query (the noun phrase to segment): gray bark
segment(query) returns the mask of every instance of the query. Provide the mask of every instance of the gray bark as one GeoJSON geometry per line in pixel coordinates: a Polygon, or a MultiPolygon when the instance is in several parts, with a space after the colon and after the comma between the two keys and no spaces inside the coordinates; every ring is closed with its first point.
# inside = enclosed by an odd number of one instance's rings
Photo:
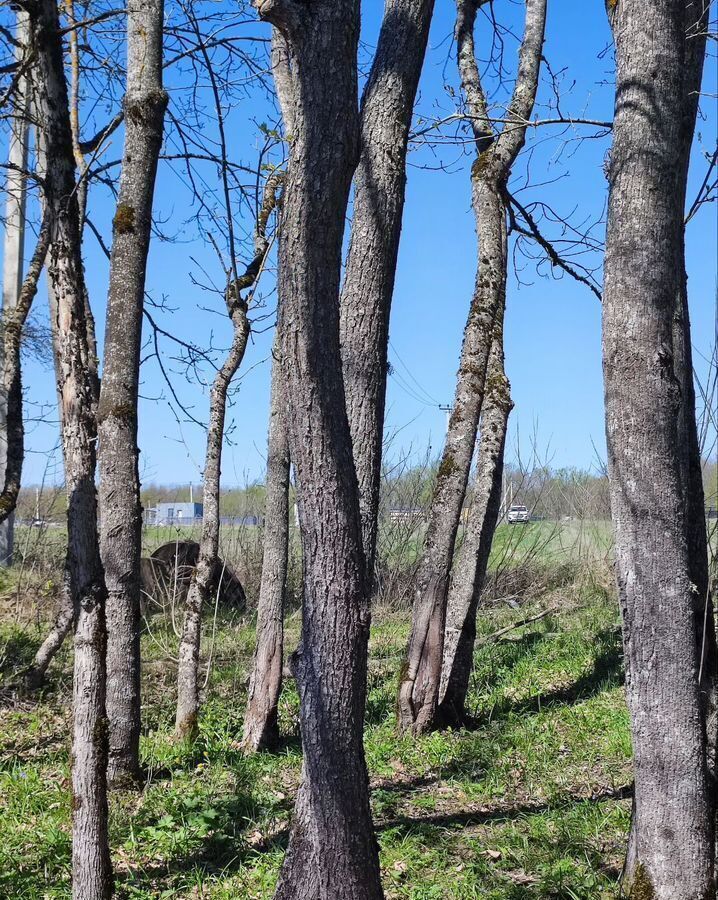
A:
{"type": "MultiPolygon", "coordinates": [[[[36,293],[39,279],[45,263],[50,237],[49,218],[44,214],[35,249],[26,274],[23,279],[23,264],[25,229],[26,183],[24,173],[27,168],[30,103],[30,83],[27,75],[21,75],[17,83],[11,122],[8,161],[13,168],[9,169],[6,188],[7,196],[5,225],[2,303],[2,336],[0,340],[0,465],[3,480],[0,494],[0,566],[9,566],[12,562],[14,529],[14,514],[20,489],[24,454],[24,436],[21,359],[21,343],[25,324],[36,293]]],[[[16,35],[19,42],[15,58],[22,65],[29,50],[29,21],[25,11],[18,9],[16,35]]]]}
{"type": "Polygon", "coordinates": [[[405,196],[407,143],[417,88],[425,54],[434,4],[433,0],[387,0],[373,66],[363,96],[361,110],[361,152],[354,178],[354,195],[350,245],[340,303],[340,335],[346,400],[360,494],[364,549],[370,585],[374,574],[386,385],[389,324],[405,196]]]}
{"type": "MultiPolygon", "coordinates": [[[[707,749],[714,807],[717,801],[716,744],[718,737],[718,658],[713,600],[711,595],[701,449],[698,435],[685,254],[685,229],[677,260],[679,285],[673,332],[675,369],[681,388],[681,402],[679,418],[679,445],[681,452],[680,472],[686,510],[687,535],[691,581],[696,587],[696,621],[701,697],[705,718],[707,749]]],[[[678,170],[677,203],[681,211],[685,209],[689,165],[696,122],[706,47],[710,3],[706,0],[685,0],[686,56],[684,66],[684,110],[681,133],[681,156],[678,170]]]]}
{"type": "MultiPolygon", "coordinates": [[[[485,394],[481,418],[479,447],[474,492],[463,541],[454,566],[448,595],[439,701],[438,719],[444,725],[459,725],[466,721],[465,705],[472,667],[476,630],[476,617],[500,509],[505,445],[509,415],[513,406],[510,393],[510,385],[504,369],[503,330],[503,304],[497,312],[492,346],[487,370],[485,394]]],[[[505,254],[504,265],[508,262],[505,254]]]]}
{"type": "Polygon", "coordinates": [[[249,752],[276,746],[279,736],[277,715],[282,683],[283,653],[283,618],[288,566],[289,536],[289,486],[290,464],[287,425],[287,396],[283,388],[282,364],[279,355],[278,335],[272,367],[272,381],[267,460],[265,518],[261,582],[257,613],[257,639],[244,723],[243,748],[249,752]]]}
{"type": "Polygon", "coordinates": [[[53,0],[40,0],[28,5],[33,47],[35,51],[36,111],[46,150],[45,200],[52,227],[49,274],[57,300],[57,336],[61,378],[59,386],[62,403],[62,432],[68,507],[68,568],[75,609],[75,640],[74,644],[72,782],[73,791],[72,858],[74,900],[103,900],[112,894],[112,875],[108,843],[106,782],[107,746],[105,703],[105,588],[98,543],[95,486],[96,396],[87,337],[84,278],[80,250],[80,226],[75,185],[67,89],[57,8],[53,0]]]}
{"type": "Polygon", "coordinates": [[[677,900],[714,897],[714,808],[699,671],[701,642],[687,518],[690,506],[686,501],[682,471],[687,416],[681,411],[686,357],[676,360],[675,318],[683,281],[683,204],[680,190],[675,189],[686,161],[682,147],[687,61],[685,0],[658,0],[651,4],[623,0],[609,9],[616,47],[617,79],[614,137],[609,174],[609,206],[603,303],[603,338],[607,438],[612,510],[616,539],[616,573],[623,620],[627,698],[631,721],[635,766],[635,841],[632,871],[625,873],[630,896],[677,900]]]}
{"type": "Polygon", "coordinates": [[[199,660],[202,606],[208,601],[217,570],[220,526],[219,514],[221,463],[227,397],[230,384],[243,359],[250,331],[246,301],[241,292],[250,289],[261,272],[269,247],[266,231],[269,218],[277,204],[277,192],[283,180],[279,173],[268,177],[257,223],[253,258],[242,275],[228,286],[225,297],[228,314],[234,330],[231,348],[214,380],[211,393],[203,485],[204,516],[197,566],[188,592],[182,634],[179,647],[178,692],[175,727],[175,735],[178,740],[193,741],[197,734],[199,707],[199,660]]]}
{"type": "Polygon", "coordinates": [[[473,33],[479,0],[458,0],[456,31],[459,69],[478,152],[471,171],[472,203],[476,220],[479,250],[476,283],[465,331],[453,408],[431,504],[425,541],[418,572],[407,658],[401,677],[398,700],[399,727],[417,734],[436,725],[441,673],[448,584],[460,515],[465,496],[484,395],[484,387],[494,322],[504,288],[504,244],[505,212],[503,196],[512,165],[525,140],[526,123],[533,108],[540,67],[546,16],[546,0],[527,0],[524,38],[520,49],[518,75],[506,117],[509,124],[496,136],[491,127],[475,54],[473,33]]]}
{"type": "MultiPolygon", "coordinates": [[[[51,232],[49,215],[44,214],[36,246],[25,277],[19,292],[11,304],[3,307],[2,322],[2,338],[0,342],[0,355],[2,359],[2,379],[0,383],[1,404],[4,415],[4,476],[3,487],[0,493],[0,523],[7,521],[12,517],[20,490],[24,453],[24,439],[21,349],[24,327],[37,291],[38,282],[44,266],[50,242],[51,232]]],[[[9,541],[12,536],[12,529],[4,534],[9,541]]],[[[5,558],[5,564],[10,564],[11,559],[5,558]]],[[[12,552],[5,543],[5,551],[12,552]]]]}
{"type": "Polygon", "coordinates": [[[107,588],[107,710],[109,725],[108,784],[127,785],[140,780],[139,743],[141,726],[140,703],[140,568],[142,517],[137,444],[137,410],[145,277],[151,232],[153,198],[158,157],[161,147],[167,95],[162,85],[163,0],[129,0],[127,22],[127,78],[124,105],[125,140],[117,206],[114,218],[102,379],[98,412],[101,540],[101,550],[107,588]]]}
{"type": "Polygon", "coordinates": [[[358,0],[316,0],[312,5],[288,0],[266,0],[257,4],[261,15],[282,31],[293,79],[287,100],[292,139],[280,234],[279,291],[282,307],[282,353],[286,389],[291,400],[289,422],[290,450],[295,470],[303,551],[304,597],[301,646],[293,658],[301,704],[303,771],[288,848],[275,896],[281,900],[372,900],[382,897],[377,848],[371,824],[363,735],[370,614],[361,529],[359,497],[343,383],[339,336],[339,296],[342,242],[350,184],[358,156],[357,61],[359,10],[358,0]]]}
{"type": "Polygon", "coordinates": [[[74,611],[72,593],[67,572],[64,579],[59,609],[52,627],[34,657],[33,662],[25,677],[25,684],[29,690],[35,690],[43,686],[48,667],[72,628],[74,617],[74,611]]]}
{"type": "MultiPolygon", "coordinates": [[[[10,169],[7,174],[3,269],[2,307],[4,317],[16,307],[22,285],[25,229],[26,184],[22,173],[27,167],[29,122],[28,83],[27,76],[21,76],[17,85],[10,128],[8,162],[21,171],[10,169]]],[[[14,538],[14,514],[12,510],[5,512],[7,508],[0,497],[0,566],[6,567],[12,564],[14,538]]],[[[5,473],[10,452],[10,440],[8,422],[8,395],[5,383],[0,390],[0,472],[5,473]]],[[[18,43],[15,55],[17,62],[21,63],[26,50],[29,35],[27,14],[19,8],[16,13],[16,39],[18,43]]],[[[5,354],[3,346],[1,363],[4,368],[5,354]]]]}
{"type": "MultiPolygon", "coordinates": [[[[29,689],[36,689],[42,686],[47,669],[72,628],[74,617],[73,596],[67,575],[64,582],[60,608],[52,627],[35,656],[33,663],[26,676],[26,684],[29,689]]],[[[58,306],[52,280],[48,278],[47,287],[50,323],[51,327],[53,360],[58,392],[58,417],[62,423],[63,412],[60,385],[62,378],[62,364],[60,356],[60,338],[58,328],[58,306]]],[[[93,403],[96,404],[99,398],[98,362],[94,322],[87,292],[83,284],[84,296],[85,322],[87,337],[89,371],[93,393],[93,403]]],[[[45,141],[42,129],[37,129],[36,136],[37,174],[44,179],[47,169],[47,155],[45,149],[45,141]]],[[[41,265],[36,266],[31,263],[27,274],[25,283],[30,286],[32,277],[39,279],[41,265]],[[33,269],[38,273],[33,276],[33,269]]],[[[45,199],[41,197],[44,214],[46,205],[45,199]]],[[[21,397],[21,387],[16,394],[21,397]]],[[[19,475],[17,481],[19,491],[19,475]]]]}

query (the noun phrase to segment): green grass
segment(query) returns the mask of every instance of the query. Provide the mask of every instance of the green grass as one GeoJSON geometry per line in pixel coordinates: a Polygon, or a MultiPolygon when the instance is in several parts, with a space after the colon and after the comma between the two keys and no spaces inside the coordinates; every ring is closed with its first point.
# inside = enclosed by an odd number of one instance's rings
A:
{"type": "MultiPolygon", "coordinates": [[[[621,679],[617,608],[589,581],[524,605],[518,610],[499,608],[481,614],[470,700],[474,728],[434,733],[416,740],[396,733],[394,711],[397,669],[408,633],[407,614],[377,613],[372,631],[366,734],[366,751],[386,898],[514,900],[536,898],[603,900],[617,897],[616,880],[629,819],[630,743],[621,679]],[[510,631],[500,641],[485,641],[490,634],[543,608],[556,606],[558,611],[530,625],[510,631]]],[[[171,627],[156,620],[145,641],[143,761],[149,777],[143,793],[114,793],[111,800],[111,835],[118,897],[145,900],[152,898],[270,898],[281,862],[301,763],[298,730],[298,699],[292,682],[286,686],[281,706],[282,748],[247,759],[239,751],[247,673],[253,647],[253,622],[236,618],[218,623],[212,649],[214,661],[197,744],[191,751],[172,744],[176,637],[171,627]]],[[[72,655],[66,650],[53,668],[51,683],[41,701],[23,700],[0,712],[0,897],[27,900],[69,898],[69,668],[72,655]]],[[[0,665],[8,679],[28,661],[40,634],[8,624],[0,629],[0,665]]],[[[298,637],[298,616],[290,616],[288,646],[298,637]]],[[[207,621],[204,657],[209,653],[211,622],[207,621]]]]}

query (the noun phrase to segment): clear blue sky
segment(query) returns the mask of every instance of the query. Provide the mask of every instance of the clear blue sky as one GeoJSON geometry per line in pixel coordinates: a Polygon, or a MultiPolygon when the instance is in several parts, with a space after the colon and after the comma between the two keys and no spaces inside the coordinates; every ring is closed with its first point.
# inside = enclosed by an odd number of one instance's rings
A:
{"type": "MultiPolygon", "coordinates": [[[[440,450],[446,416],[436,405],[451,403],[463,329],[475,275],[476,241],[469,199],[468,167],[472,158],[453,145],[418,148],[410,157],[406,209],[392,317],[390,358],[397,375],[389,381],[387,427],[399,431],[393,447],[440,450]]],[[[604,453],[599,302],[586,288],[566,277],[556,280],[539,276],[533,263],[519,258],[520,280],[510,271],[506,336],[507,367],[516,406],[511,418],[512,457],[520,440],[522,455],[529,456],[532,434],[536,431],[540,455],[558,466],[590,467],[604,453]]],[[[148,290],[157,300],[164,295],[175,312],[157,316],[164,328],[199,345],[228,343],[229,325],[215,296],[203,294],[189,276],[202,277],[197,262],[214,267],[211,249],[198,243],[192,225],[184,225],[190,214],[185,176],[165,162],[160,173],[155,207],[176,242],[153,241],[148,269],[148,290]]],[[[545,55],[561,84],[563,114],[603,120],[612,117],[612,61],[609,31],[602,1],[550,0],[545,55]]],[[[607,195],[603,166],[609,140],[573,140],[588,129],[565,133],[548,126],[536,132],[516,169],[515,188],[525,184],[527,170],[535,187],[520,194],[524,202],[541,199],[576,222],[601,219],[607,195]]],[[[143,367],[140,430],[142,479],[167,484],[200,482],[205,433],[196,425],[177,421],[156,362],[151,360],[143,367]]],[[[245,359],[240,386],[229,414],[231,444],[224,449],[223,484],[231,487],[263,476],[268,400],[270,331],[256,334],[245,359]]],[[[709,354],[713,345],[716,286],[716,209],[704,209],[688,230],[688,261],[694,340],[698,354],[709,354]]],[[[443,85],[457,83],[452,43],[454,3],[438,0],[417,110],[425,116],[450,114],[456,106],[443,85]]],[[[58,453],[51,463],[47,453],[58,441],[53,426],[30,424],[25,484],[61,478],[58,453]]],[[[248,102],[233,115],[229,149],[233,158],[251,163],[257,142],[255,121],[263,118],[262,106],[248,102]]],[[[100,336],[103,331],[108,268],[90,234],[86,238],[86,269],[100,336]]],[[[699,153],[716,145],[715,101],[706,101],[693,165],[691,198],[706,169],[699,153]]],[[[199,419],[206,419],[207,391],[184,380],[179,366],[168,359],[177,393],[199,419]]],[[[25,376],[29,400],[50,403],[54,397],[51,371],[31,362],[25,376]]],[[[364,2],[363,37],[369,49],[375,40],[382,9],[380,0],[364,2]]],[[[521,32],[522,3],[496,0],[496,14],[517,33],[521,32]]],[[[93,215],[105,236],[109,236],[112,204],[98,196],[93,215]]],[[[545,71],[536,115],[545,116],[552,93],[545,71]]],[[[506,36],[505,62],[511,76],[515,70],[517,42],[506,36]]],[[[706,89],[715,94],[716,62],[707,60],[706,89]]],[[[481,40],[488,56],[488,29],[481,28],[481,40]]]]}

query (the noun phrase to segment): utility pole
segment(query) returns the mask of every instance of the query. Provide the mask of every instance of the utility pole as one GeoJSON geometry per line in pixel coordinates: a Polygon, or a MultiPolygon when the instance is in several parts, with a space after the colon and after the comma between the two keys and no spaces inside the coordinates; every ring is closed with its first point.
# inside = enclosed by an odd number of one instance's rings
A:
{"type": "MultiPolygon", "coordinates": [[[[23,278],[26,192],[25,171],[27,166],[28,148],[28,114],[29,110],[28,79],[22,74],[17,83],[14,105],[14,114],[11,122],[8,159],[9,165],[6,186],[6,196],[2,302],[3,314],[17,305],[23,278]]],[[[14,512],[0,524],[0,567],[8,567],[12,562],[14,539],[14,512]]],[[[22,64],[29,37],[29,18],[25,11],[17,9],[16,32],[17,43],[15,56],[18,64],[22,64]]],[[[0,388],[0,469],[3,479],[7,463],[7,394],[0,388]]],[[[0,349],[0,366],[4,362],[0,349]]]]}
{"type": "Polygon", "coordinates": [[[448,433],[452,406],[449,404],[446,405],[439,405],[439,410],[446,412],[446,433],[448,433]]]}

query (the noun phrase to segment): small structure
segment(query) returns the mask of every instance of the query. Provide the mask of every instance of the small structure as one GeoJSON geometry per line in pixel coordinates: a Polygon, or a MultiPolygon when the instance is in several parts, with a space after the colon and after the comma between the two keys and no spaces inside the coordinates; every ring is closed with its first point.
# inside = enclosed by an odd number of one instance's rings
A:
{"type": "Polygon", "coordinates": [[[225,516],[220,516],[220,524],[224,526],[241,527],[259,527],[263,525],[264,521],[263,517],[257,515],[249,514],[247,515],[225,516]]]}
{"type": "Polygon", "coordinates": [[[157,504],[154,508],[145,510],[145,522],[150,525],[183,527],[201,524],[203,517],[203,504],[196,502],[163,502],[157,504]]]}
{"type": "Polygon", "coordinates": [[[423,520],[424,516],[424,510],[420,507],[410,507],[399,506],[390,508],[389,513],[389,517],[390,521],[395,523],[404,522],[417,522],[423,520]]]}

